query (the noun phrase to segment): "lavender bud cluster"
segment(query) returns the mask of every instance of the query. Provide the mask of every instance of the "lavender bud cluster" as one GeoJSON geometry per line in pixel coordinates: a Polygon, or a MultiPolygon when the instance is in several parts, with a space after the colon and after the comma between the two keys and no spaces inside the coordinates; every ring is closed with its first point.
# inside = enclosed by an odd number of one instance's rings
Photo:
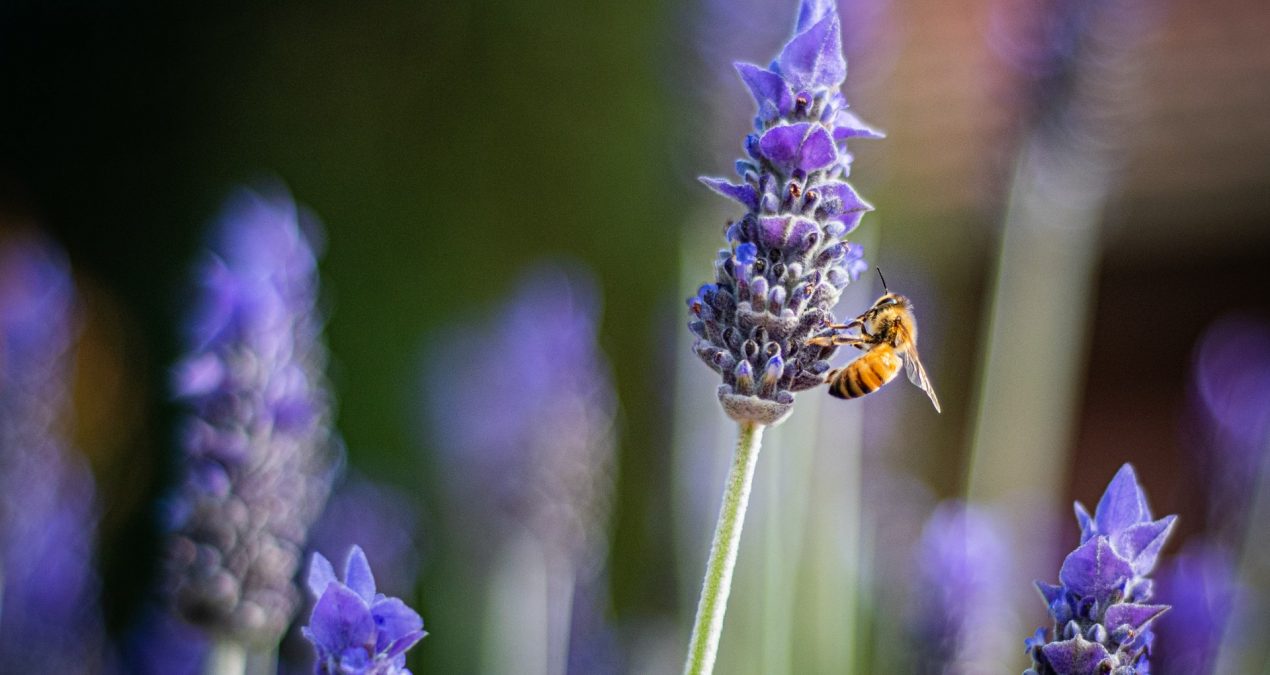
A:
{"type": "Polygon", "coordinates": [[[1161,549],[1171,531],[1177,516],[1153,519],[1143,491],[1130,464],[1125,464],[1110,482],[1092,517],[1081,503],[1074,504],[1081,531],[1081,545],[1066,558],[1059,573],[1059,585],[1035,582],[1055,623],[1050,637],[1043,627],[1025,642],[1034,664],[1024,675],[1143,675],[1149,672],[1149,656],[1154,637],[1150,625],[1170,606],[1150,603],[1154,584],[1147,576],[1154,568],[1161,549]]]}
{"type": "Polygon", "coordinates": [[[882,137],[850,112],[839,88],[846,76],[839,19],[834,0],[802,0],[794,36],[768,68],[741,62],[735,66],[758,106],[754,132],[745,137],[746,156],[735,164],[740,183],[710,177],[700,179],[711,189],[742,204],[748,213],[726,226],[727,247],[720,250],[715,266],[715,282],[703,286],[688,302],[696,353],[724,379],[718,394],[724,409],[733,419],[771,425],[781,421],[791,410],[795,393],[821,384],[835,349],[806,343],[835,319],[832,311],[846,285],[866,268],[860,246],[845,239],[870,207],[847,182],[852,156],[846,149],[847,139],[882,137]]]}
{"type": "Polygon", "coordinates": [[[199,273],[201,295],[189,319],[188,353],[175,372],[176,398],[186,411],[180,443],[184,453],[184,479],[169,505],[171,536],[167,554],[169,591],[180,615],[217,635],[245,643],[271,645],[283,634],[301,600],[292,580],[300,564],[307,531],[327,499],[337,446],[329,425],[331,402],[324,383],[325,349],[320,339],[316,254],[303,226],[308,224],[289,197],[242,191],[230,200],[215,231],[212,251],[199,273]]]}

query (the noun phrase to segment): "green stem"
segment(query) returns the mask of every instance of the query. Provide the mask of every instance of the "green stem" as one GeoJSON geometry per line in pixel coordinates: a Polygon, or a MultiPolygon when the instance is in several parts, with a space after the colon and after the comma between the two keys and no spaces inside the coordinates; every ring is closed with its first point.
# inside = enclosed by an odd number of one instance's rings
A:
{"type": "Polygon", "coordinates": [[[247,666],[247,649],[240,643],[233,640],[221,638],[214,642],[206,658],[204,665],[204,675],[245,675],[247,666]]]}
{"type": "Polygon", "coordinates": [[[713,671],[742,530],[761,441],[763,426],[752,422],[742,422],[740,426],[737,448],[725,491],[704,580],[684,673],[688,675],[708,675],[713,671]]]}

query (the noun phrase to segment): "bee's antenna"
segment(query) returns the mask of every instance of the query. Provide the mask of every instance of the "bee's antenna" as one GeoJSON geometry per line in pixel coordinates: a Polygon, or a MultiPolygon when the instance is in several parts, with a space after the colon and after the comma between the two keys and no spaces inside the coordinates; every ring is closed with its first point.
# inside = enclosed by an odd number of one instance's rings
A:
{"type": "Polygon", "coordinates": [[[884,277],[879,267],[874,268],[877,270],[885,291],[889,293],[889,288],[888,288],[884,277]]]}

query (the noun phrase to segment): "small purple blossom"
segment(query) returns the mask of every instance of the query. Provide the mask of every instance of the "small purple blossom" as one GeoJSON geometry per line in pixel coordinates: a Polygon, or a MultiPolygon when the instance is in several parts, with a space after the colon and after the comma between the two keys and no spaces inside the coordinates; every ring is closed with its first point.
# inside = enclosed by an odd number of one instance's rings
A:
{"type": "Polygon", "coordinates": [[[188,319],[187,354],[175,370],[176,399],[186,410],[180,444],[184,454],[184,479],[169,504],[168,591],[183,618],[224,638],[270,646],[277,641],[295,614],[300,596],[292,581],[300,563],[307,531],[326,501],[337,446],[328,423],[331,403],[323,377],[326,353],[320,338],[322,323],[317,308],[317,258],[312,241],[317,227],[285,194],[264,195],[244,190],[230,199],[214,232],[211,251],[199,271],[200,292],[188,319]]]}
{"type": "Polygon", "coordinates": [[[308,625],[302,629],[303,634],[314,646],[317,656],[315,671],[318,675],[408,675],[405,653],[426,635],[421,617],[401,600],[377,592],[374,576],[361,547],[353,546],[348,555],[342,581],[337,578],[330,562],[319,553],[314,553],[307,580],[309,589],[316,600],[308,625]]]}
{"type": "Polygon", "coordinates": [[[1060,585],[1035,582],[1054,620],[1053,636],[1047,643],[1044,628],[1024,642],[1034,664],[1025,675],[1140,675],[1148,672],[1150,649],[1154,639],[1150,624],[1170,608],[1166,605],[1148,604],[1153,594],[1153,582],[1146,576],[1154,569],[1158,555],[1176,520],[1176,515],[1154,520],[1132,466],[1126,463],[1115,475],[1092,514],[1079,502],[1074,505],[1081,532],[1081,545],[1064,560],[1059,575],[1060,585]]]}
{"type": "Polygon", "coordinates": [[[96,602],[98,581],[93,570],[96,511],[94,481],[88,464],[70,449],[65,421],[73,346],[76,335],[75,292],[68,263],[59,249],[38,237],[20,235],[0,243],[0,665],[5,672],[72,672],[90,670],[99,665],[102,628],[96,602]]]}
{"type": "Polygon", "coordinates": [[[715,282],[704,286],[688,301],[696,353],[724,378],[718,394],[725,411],[735,420],[773,424],[783,419],[791,409],[794,393],[820,385],[836,347],[809,346],[806,341],[834,320],[832,311],[846,285],[865,269],[859,246],[844,240],[870,207],[846,181],[852,157],[844,145],[849,138],[878,138],[882,135],[851,114],[839,88],[846,75],[839,16],[832,0],[803,0],[794,35],[767,69],[747,62],[734,65],[758,106],[754,132],[745,139],[746,157],[735,164],[740,183],[705,176],[700,180],[713,190],[742,204],[747,214],[726,226],[727,247],[721,250],[715,263],[715,282]]]}

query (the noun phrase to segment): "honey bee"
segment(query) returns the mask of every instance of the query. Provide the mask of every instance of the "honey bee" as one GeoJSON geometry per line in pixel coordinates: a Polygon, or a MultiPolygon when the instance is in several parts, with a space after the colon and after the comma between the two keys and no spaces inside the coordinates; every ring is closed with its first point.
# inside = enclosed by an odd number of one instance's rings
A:
{"type": "Polygon", "coordinates": [[[808,343],[824,346],[850,345],[865,352],[844,367],[830,371],[826,376],[830,395],[845,399],[862,397],[877,390],[895,378],[902,365],[910,382],[925,391],[938,413],[940,404],[920,360],[916,346],[917,330],[911,302],[907,297],[889,291],[883,278],[884,294],[865,312],[846,324],[835,324],[828,327],[832,333],[811,338],[808,343]],[[854,327],[859,327],[859,334],[838,333],[854,327]]]}

